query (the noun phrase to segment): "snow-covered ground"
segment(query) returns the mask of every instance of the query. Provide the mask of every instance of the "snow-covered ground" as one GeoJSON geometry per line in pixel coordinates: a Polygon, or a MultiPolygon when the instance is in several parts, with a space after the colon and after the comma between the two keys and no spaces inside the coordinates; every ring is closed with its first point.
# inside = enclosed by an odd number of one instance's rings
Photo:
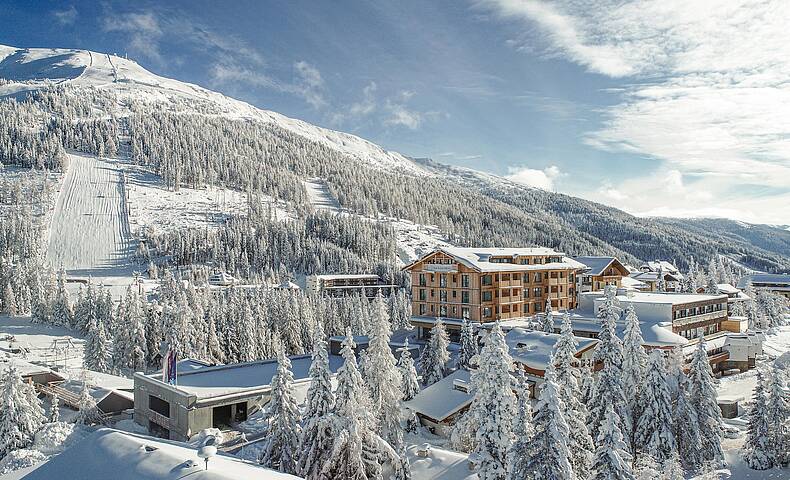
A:
{"type": "Polygon", "coordinates": [[[31,322],[29,317],[11,317],[0,314],[0,350],[8,351],[19,348],[26,350],[22,355],[9,354],[11,358],[19,358],[25,361],[63,371],[65,369],[81,369],[83,364],[83,353],[84,341],[79,334],[67,328],[36,324],[31,322]],[[12,341],[9,337],[13,337],[12,341]]]}
{"type": "Polygon", "coordinates": [[[319,178],[311,178],[303,182],[306,189],[312,205],[317,210],[325,210],[337,212],[341,210],[341,207],[335,198],[332,197],[325,182],[319,178]]]}
{"type": "MultiPolygon", "coordinates": [[[[130,222],[133,231],[137,232],[149,226],[161,231],[190,227],[202,228],[218,226],[232,215],[246,214],[247,208],[247,197],[245,193],[236,190],[213,187],[195,189],[182,187],[177,191],[168,190],[159,176],[137,169],[130,165],[122,165],[126,168],[130,213],[130,222]]],[[[271,205],[272,211],[278,220],[292,217],[285,205],[276,203],[271,197],[259,195],[264,205],[271,205]]]]}
{"type": "Polygon", "coordinates": [[[64,178],[52,218],[46,259],[54,269],[65,268],[70,275],[100,277],[131,276],[132,238],[128,222],[119,171],[113,163],[87,155],[69,154],[69,168],[64,178]]]}

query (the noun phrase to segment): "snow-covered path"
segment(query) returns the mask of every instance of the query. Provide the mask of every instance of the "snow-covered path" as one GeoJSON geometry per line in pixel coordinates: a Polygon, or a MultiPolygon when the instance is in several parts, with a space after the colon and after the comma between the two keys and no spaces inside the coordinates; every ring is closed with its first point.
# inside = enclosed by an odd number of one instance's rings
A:
{"type": "Polygon", "coordinates": [[[70,154],[70,164],[59,194],[52,220],[47,251],[47,260],[54,269],[64,267],[71,275],[101,277],[128,276],[131,272],[132,237],[130,232],[119,170],[111,163],[89,155],[70,154]]]}
{"type": "Polygon", "coordinates": [[[341,207],[337,201],[337,200],[332,197],[326,184],[321,178],[313,178],[304,181],[304,184],[311,202],[311,203],[316,210],[327,210],[335,212],[340,211],[341,207]]]}

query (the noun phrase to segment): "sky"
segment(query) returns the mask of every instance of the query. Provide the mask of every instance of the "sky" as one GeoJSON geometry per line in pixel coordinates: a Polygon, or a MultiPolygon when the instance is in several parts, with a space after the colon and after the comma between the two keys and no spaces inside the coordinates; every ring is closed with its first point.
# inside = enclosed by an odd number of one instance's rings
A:
{"type": "Polygon", "coordinates": [[[127,55],[155,74],[195,83],[262,107],[329,128],[353,133],[393,151],[502,175],[523,184],[598,201],[642,216],[719,216],[751,222],[790,225],[790,28],[790,3],[785,0],[565,0],[303,1],[46,2],[0,0],[0,44],[22,47],[78,48],[127,55]]]}

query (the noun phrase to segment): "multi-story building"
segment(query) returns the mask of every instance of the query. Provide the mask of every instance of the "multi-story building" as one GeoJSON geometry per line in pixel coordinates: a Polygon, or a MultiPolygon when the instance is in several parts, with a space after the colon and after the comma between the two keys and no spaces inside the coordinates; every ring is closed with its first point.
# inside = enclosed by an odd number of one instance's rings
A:
{"type": "Polygon", "coordinates": [[[362,295],[369,298],[375,298],[380,292],[384,297],[389,296],[391,292],[398,288],[398,285],[385,284],[377,274],[325,274],[321,275],[313,275],[306,278],[306,286],[309,291],[319,292],[326,296],[339,297],[350,295],[362,295]]]}
{"type": "Polygon", "coordinates": [[[430,319],[441,318],[446,319],[449,329],[456,329],[462,319],[478,322],[491,322],[496,320],[528,316],[544,310],[549,301],[553,310],[567,310],[575,307],[575,271],[581,266],[550,248],[475,248],[441,247],[403,268],[411,273],[413,322],[421,326],[421,318],[430,326],[434,322],[430,319]]]}
{"type": "Polygon", "coordinates": [[[628,277],[630,273],[628,269],[615,257],[594,256],[581,256],[579,257],[572,257],[573,260],[584,265],[583,269],[577,272],[576,290],[577,294],[593,291],[601,291],[608,285],[613,285],[620,289],[623,277],[628,277]]]}
{"type": "Polygon", "coordinates": [[[666,261],[656,260],[647,262],[640,266],[638,271],[631,273],[630,277],[648,285],[647,291],[651,292],[660,290],[660,283],[663,283],[664,290],[668,292],[674,292],[679,290],[679,284],[685,276],[672,264],[666,261]]]}
{"type": "Polygon", "coordinates": [[[754,289],[761,290],[766,290],[790,299],[790,274],[753,274],[741,278],[738,284],[739,289],[746,289],[750,282],[754,289]]]}

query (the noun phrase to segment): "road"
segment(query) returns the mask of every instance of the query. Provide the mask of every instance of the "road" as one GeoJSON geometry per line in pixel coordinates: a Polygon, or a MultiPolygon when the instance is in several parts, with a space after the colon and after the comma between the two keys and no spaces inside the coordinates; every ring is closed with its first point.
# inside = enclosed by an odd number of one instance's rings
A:
{"type": "Polygon", "coordinates": [[[61,188],[52,218],[46,259],[54,269],[66,268],[70,276],[91,276],[98,280],[104,277],[130,277],[132,269],[132,237],[129,227],[122,190],[120,171],[112,163],[88,155],[70,154],[70,163],[61,188]]]}

